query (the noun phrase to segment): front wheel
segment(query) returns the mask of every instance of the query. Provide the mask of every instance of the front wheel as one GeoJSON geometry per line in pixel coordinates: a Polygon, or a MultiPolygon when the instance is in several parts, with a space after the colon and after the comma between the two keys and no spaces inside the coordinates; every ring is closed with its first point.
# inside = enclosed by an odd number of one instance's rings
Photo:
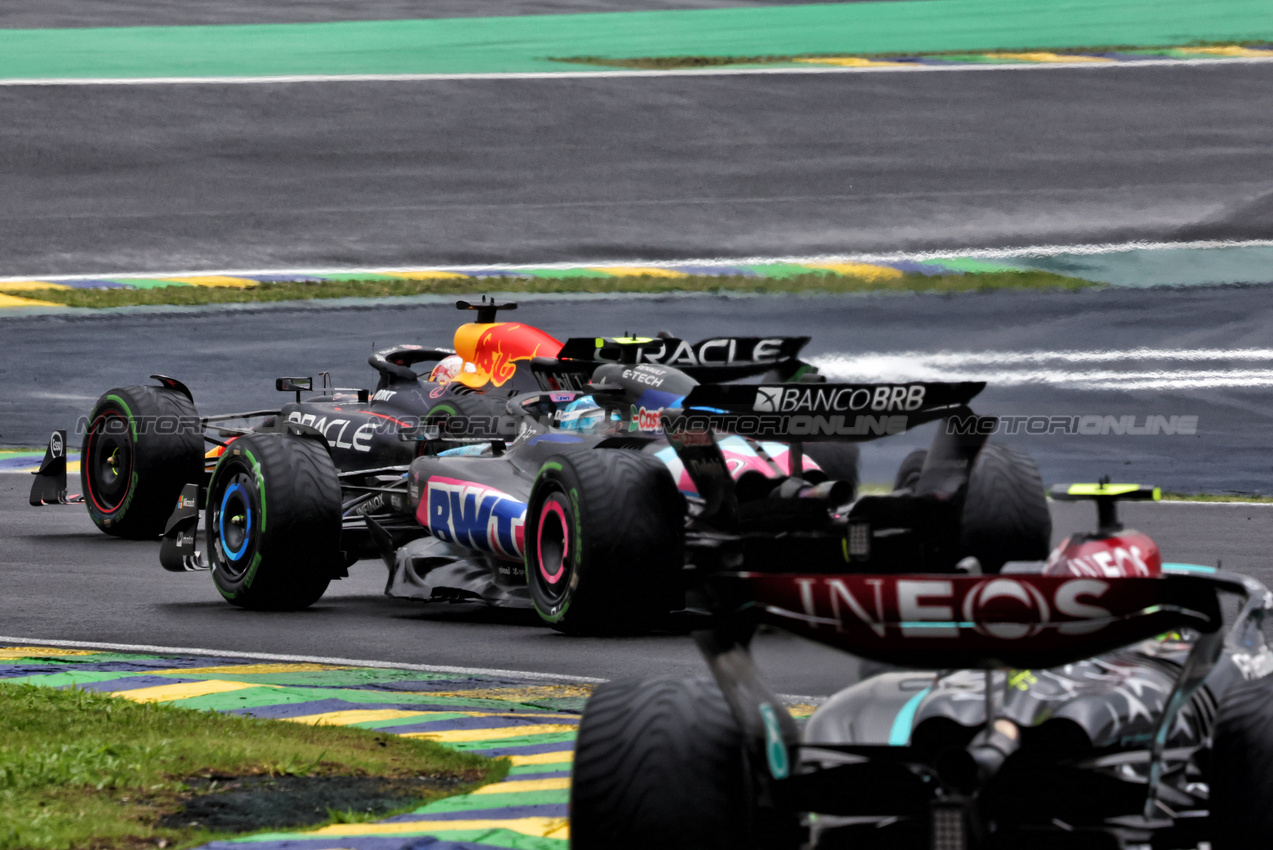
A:
{"type": "Polygon", "coordinates": [[[300,610],[317,602],[341,567],[341,492],[337,472],[326,450],[316,441],[279,434],[253,434],[234,441],[219,460],[209,488],[206,521],[208,554],[216,587],[227,601],[244,608],[271,610],[300,610]]]}
{"type": "Polygon", "coordinates": [[[684,502],[666,466],[651,455],[621,449],[594,449],[553,456],[543,464],[532,489],[525,528],[527,578],[532,601],[541,618],[555,629],[572,633],[612,633],[650,630],[678,603],[678,575],[683,566],[684,502]]]}
{"type": "Polygon", "coordinates": [[[610,682],[598,687],[585,707],[578,733],[571,786],[572,846],[576,850],[645,850],[652,847],[667,850],[792,850],[801,844],[796,814],[757,809],[753,802],[742,734],[718,686],[713,680],[661,677],[610,682]]]}
{"type": "Polygon", "coordinates": [[[195,406],[183,393],[166,387],[132,386],[111,389],[93,405],[81,450],[81,478],[85,504],[92,521],[106,534],[133,539],[155,538],[162,533],[184,485],[201,481],[203,473],[203,431],[195,406]]]}

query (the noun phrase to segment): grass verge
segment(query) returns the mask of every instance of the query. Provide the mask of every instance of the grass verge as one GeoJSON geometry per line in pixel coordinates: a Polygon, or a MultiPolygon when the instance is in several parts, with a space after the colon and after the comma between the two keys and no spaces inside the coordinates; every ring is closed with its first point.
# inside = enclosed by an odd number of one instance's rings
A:
{"type": "Polygon", "coordinates": [[[1237,47],[1257,48],[1270,48],[1266,41],[1227,42],[1196,41],[1185,44],[1152,46],[1134,45],[1113,45],[1078,48],[1040,48],[1036,47],[1000,48],[982,51],[881,53],[857,52],[761,55],[745,56],[706,56],[700,55],[618,58],[594,56],[566,57],[548,57],[551,61],[607,67],[648,70],[675,70],[740,65],[765,65],[797,63],[801,61],[849,57],[874,61],[900,61],[919,58],[940,59],[944,58],[959,59],[992,55],[1041,53],[1076,56],[1103,53],[1122,53],[1136,55],[1164,54],[1176,50],[1237,47]]]}
{"type": "MultiPolygon", "coordinates": [[[[507,764],[455,752],[434,743],[361,729],[296,724],[135,702],[89,691],[0,683],[0,849],[69,848],[76,850],[193,846],[230,835],[198,826],[171,827],[160,822],[181,811],[186,802],[233,779],[264,777],[383,777],[390,780],[416,780],[420,796],[408,809],[427,800],[465,791],[473,785],[502,778],[507,764]]],[[[329,808],[322,824],[366,818],[366,813],[329,808]]],[[[256,828],[287,825],[260,822],[256,828]]]]}
{"type": "Polygon", "coordinates": [[[618,277],[496,277],[401,280],[384,279],[308,281],[263,283],[247,289],[177,285],[150,289],[52,289],[24,290],[14,295],[75,307],[96,308],[147,305],[188,305],[267,302],[354,297],[412,296],[425,294],[456,295],[493,292],[564,293],[665,293],[690,292],[725,293],[822,293],[917,292],[958,293],[1008,289],[1049,289],[1076,290],[1099,285],[1089,281],[1042,271],[998,271],[933,276],[913,273],[863,276],[809,273],[770,277],[693,275],[681,277],[646,275],[618,277]]]}

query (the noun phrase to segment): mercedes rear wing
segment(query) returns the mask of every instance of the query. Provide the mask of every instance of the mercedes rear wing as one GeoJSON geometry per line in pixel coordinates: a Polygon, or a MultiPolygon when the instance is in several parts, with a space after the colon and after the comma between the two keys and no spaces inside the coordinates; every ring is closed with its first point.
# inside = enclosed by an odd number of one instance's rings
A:
{"type": "Polygon", "coordinates": [[[1004,742],[1000,719],[1006,693],[992,686],[991,669],[1044,669],[1084,660],[1150,638],[1188,628],[1198,633],[1156,720],[1153,735],[1146,743],[1148,771],[1143,817],[1154,816],[1168,737],[1182,710],[1216,665],[1224,646],[1238,654],[1262,647],[1261,622],[1273,605],[1273,594],[1252,578],[1222,573],[1128,578],[1081,578],[1020,574],[995,576],[800,574],[731,573],[711,576],[709,598],[716,601],[711,626],[694,635],[744,735],[744,744],[758,764],[768,763],[772,770],[755,774],[767,794],[778,794],[803,746],[840,751],[860,757],[908,758],[907,748],[801,742],[795,722],[761,678],[748,650],[756,626],[767,623],[865,658],[928,670],[986,669],[984,726],[967,749],[973,773],[993,774],[1020,737],[1004,742]],[[1226,637],[1218,596],[1222,591],[1244,598],[1244,605],[1226,637]]]}
{"type": "Polygon", "coordinates": [[[1100,578],[1022,574],[1002,575],[721,573],[710,578],[720,598],[736,611],[748,611],[760,621],[865,658],[899,666],[928,669],[1050,668],[1090,658],[1158,635],[1189,628],[1205,633],[1217,632],[1223,622],[1217,593],[1223,590],[1249,595],[1244,585],[1207,576],[1171,575],[1148,578],[1100,578]]]}

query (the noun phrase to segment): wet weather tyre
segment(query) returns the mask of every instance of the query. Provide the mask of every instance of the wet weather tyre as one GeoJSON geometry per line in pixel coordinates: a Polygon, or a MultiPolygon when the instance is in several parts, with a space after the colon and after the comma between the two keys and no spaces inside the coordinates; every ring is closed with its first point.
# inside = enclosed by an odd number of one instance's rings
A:
{"type": "Polygon", "coordinates": [[[571,633],[631,633],[653,629],[675,607],[680,607],[678,577],[683,565],[684,502],[666,466],[652,455],[621,449],[594,449],[553,456],[543,464],[532,488],[525,527],[525,563],[531,599],[541,619],[559,631],[571,633]]]}
{"type": "Polygon", "coordinates": [[[893,487],[894,491],[903,490],[909,490],[913,491],[918,481],[928,454],[927,450],[918,449],[909,453],[903,460],[896,473],[893,487]]]}
{"type": "Polygon", "coordinates": [[[134,386],[111,389],[96,402],[89,416],[81,450],[81,479],[85,504],[94,523],[105,533],[131,539],[155,538],[162,534],[184,485],[203,480],[203,433],[194,403],[181,392],[164,387],[134,386]]]}
{"type": "Polygon", "coordinates": [[[793,850],[800,845],[799,823],[795,815],[756,810],[752,803],[751,785],[741,732],[717,684],[711,680],[665,676],[612,682],[599,686],[587,704],[579,728],[571,786],[572,847],[576,850],[647,850],[653,846],[663,850],[793,850]]]}
{"type": "Polygon", "coordinates": [[[851,443],[811,443],[804,446],[804,453],[817,464],[829,479],[851,483],[855,493],[859,482],[858,466],[859,462],[859,447],[851,443]]]}
{"type": "Polygon", "coordinates": [[[341,567],[341,492],[337,472],[325,448],[318,441],[280,434],[255,434],[234,441],[219,460],[209,487],[206,518],[207,550],[216,586],[226,600],[240,607],[262,610],[298,610],[316,603],[341,567]]]}
{"type": "Polygon", "coordinates": [[[1273,832],[1273,808],[1268,804],[1273,798],[1273,713],[1268,709],[1273,698],[1273,676],[1237,684],[1227,692],[1219,707],[1209,767],[1209,784],[1211,843],[1212,850],[1241,850],[1266,845],[1273,832]]]}
{"type": "Polygon", "coordinates": [[[1040,474],[1032,458],[1024,452],[995,444],[987,444],[982,447],[971,470],[962,517],[961,551],[978,559],[984,572],[997,573],[1007,561],[1043,560],[1048,556],[1052,530],[1050,513],[1040,474]]]}
{"type": "Polygon", "coordinates": [[[455,444],[447,444],[447,437],[466,439],[512,439],[515,434],[499,434],[499,414],[504,412],[507,399],[499,398],[479,393],[467,392],[449,395],[429,409],[422,421],[427,425],[438,425],[441,430],[441,439],[435,448],[444,449],[455,444]]]}

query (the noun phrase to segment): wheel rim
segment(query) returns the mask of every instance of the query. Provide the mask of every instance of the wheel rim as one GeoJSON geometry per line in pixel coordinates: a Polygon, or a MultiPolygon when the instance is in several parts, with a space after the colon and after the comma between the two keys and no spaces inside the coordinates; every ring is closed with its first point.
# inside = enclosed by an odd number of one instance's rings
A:
{"type": "Polygon", "coordinates": [[[88,471],[86,488],[94,506],[103,514],[115,513],[126,500],[132,484],[133,453],[129,435],[129,420],[117,411],[107,410],[100,413],[90,428],[84,462],[88,471]]]}
{"type": "Polygon", "coordinates": [[[215,548],[219,556],[219,567],[232,579],[237,579],[245,573],[250,563],[255,544],[259,522],[255,515],[257,511],[253,477],[243,471],[236,471],[230,476],[215,505],[215,511],[211,525],[215,532],[215,548]]]}
{"type": "Polygon", "coordinates": [[[547,597],[552,601],[560,600],[566,594],[572,565],[572,554],[569,543],[570,532],[569,503],[562,493],[553,493],[544,502],[539,515],[535,541],[537,566],[536,578],[547,597]]]}

